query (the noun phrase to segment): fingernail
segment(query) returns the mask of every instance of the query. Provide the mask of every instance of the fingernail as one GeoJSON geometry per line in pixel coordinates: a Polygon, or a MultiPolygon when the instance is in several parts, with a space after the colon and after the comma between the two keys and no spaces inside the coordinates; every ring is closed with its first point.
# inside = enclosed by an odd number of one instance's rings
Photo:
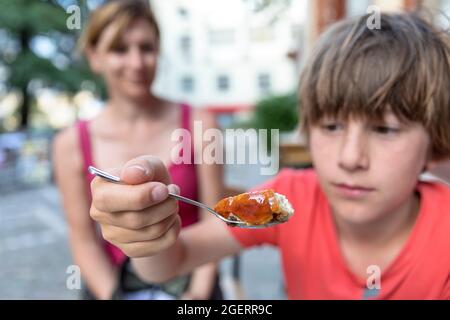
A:
{"type": "Polygon", "coordinates": [[[142,172],[143,172],[144,175],[148,175],[148,169],[143,167],[144,166],[138,165],[133,165],[129,167],[128,166],[127,170],[132,169],[138,170],[142,172]]]}
{"type": "Polygon", "coordinates": [[[169,192],[179,195],[180,195],[180,189],[177,185],[173,184],[172,184],[168,186],[169,192]]]}
{"type": "Polygon", "coordinates": [[[156,186],[152,191],[152,196],[154,201],[161,201],[167,198],[168,194],[168,189],[162,186],[156,186]]]}

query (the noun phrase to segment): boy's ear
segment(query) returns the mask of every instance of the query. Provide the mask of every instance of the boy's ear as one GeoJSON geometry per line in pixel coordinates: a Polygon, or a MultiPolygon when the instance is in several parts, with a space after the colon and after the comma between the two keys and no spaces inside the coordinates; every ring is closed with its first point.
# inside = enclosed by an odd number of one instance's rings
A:
{"type": "Polygon", "coordinates": [[[435,160],[428,160],[425,165],[423,169],[423,172],[427,172],[431,171],[438,166],[439,162],[435,160]]]}

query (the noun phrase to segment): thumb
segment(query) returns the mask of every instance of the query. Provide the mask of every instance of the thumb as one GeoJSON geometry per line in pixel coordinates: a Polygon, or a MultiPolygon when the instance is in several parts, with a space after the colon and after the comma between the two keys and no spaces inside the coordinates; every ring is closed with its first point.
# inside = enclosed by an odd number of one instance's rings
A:
{"type": "Polygon", "coordinates": [[[151,181],[156,181],[161,182],[167,185],[171,183],[170,176],[166,167],[162,161],[158,158],[153,156],[141,156],[131,160],[126,163],[121,172],[121,180],[128,184],[134,185],[139,184],[145,183],[151,181]]]}

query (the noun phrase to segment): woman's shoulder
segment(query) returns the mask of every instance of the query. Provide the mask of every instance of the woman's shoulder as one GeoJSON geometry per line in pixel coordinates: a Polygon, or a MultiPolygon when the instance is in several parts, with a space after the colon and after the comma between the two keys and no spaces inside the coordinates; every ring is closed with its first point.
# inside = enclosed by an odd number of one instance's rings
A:
{"type": "Polygon", "coordinates": [[[65,150],[70,150],[74,148],[76,144],[78,139],[77,134],[77,128],[75,124],[71,126],[63,129],[56,134],[53,141],[54,148],[65,150]]]}
{"type": "Polygon", "coordinates": [[[73,168],[77,169],[82,170],[82,160],[80,150],[79,138],[79,134],[77,124],[75,124],[62,130],[55,135],[53,142],[53,157],[55,162],[63,162],[67,169],[73,168]]]}

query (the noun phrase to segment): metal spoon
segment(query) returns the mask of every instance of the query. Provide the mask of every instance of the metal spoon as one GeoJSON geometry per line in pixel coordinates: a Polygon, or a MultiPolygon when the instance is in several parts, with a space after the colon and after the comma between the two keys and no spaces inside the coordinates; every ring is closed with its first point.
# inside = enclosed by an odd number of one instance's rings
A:
{"type": "MultiPolygon", "coordinates": [[[[275,225],[281,223],[278,221],[276,221],[261,225],[250,225],[245,222],[238,220],[228,219],[224,217],[218,213],[208,206],[204,204],[182,196],[169,192],[170,196],[176,199],[187,203],[204,209],[215,215],[216,217],[225,222],[230,226],[236,226],[242,228],[248,228],[252,229],[263,228],[275,225]]],[[[119,177],[113,175],[89,165],[88,171],[92,174],[114,183],[122,184],[123,183],[119,177]]]]}

